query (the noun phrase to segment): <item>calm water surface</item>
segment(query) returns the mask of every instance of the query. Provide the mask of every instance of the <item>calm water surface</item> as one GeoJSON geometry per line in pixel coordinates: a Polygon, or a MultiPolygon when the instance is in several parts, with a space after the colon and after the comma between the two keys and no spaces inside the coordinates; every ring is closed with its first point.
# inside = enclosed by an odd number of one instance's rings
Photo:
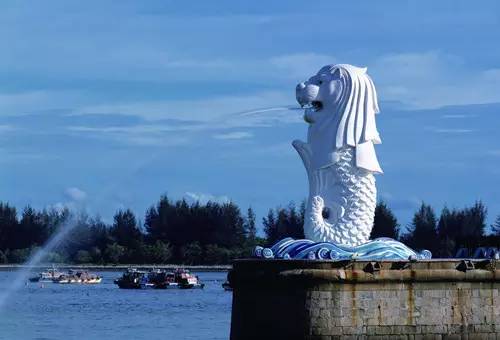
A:
{"type": "MultiPolygon", "coordinates": [[[[229,339],[232,292],[226,292],[220,287],[226,277],[227,273],[207,272],[196,273],[205,284],[204,290],[119,290],[113,281],[121,272],[98,272],[103,278],[102,284],[93,285],[66,285],[45,283],[43,287],[38,283],[29,283],[12,295],[0,313],[0,340],[23,339],[187,339],[229,339]]],[[[15,272],[0,271],[0,290],[4,290],[14,278],[15,272]]]]}

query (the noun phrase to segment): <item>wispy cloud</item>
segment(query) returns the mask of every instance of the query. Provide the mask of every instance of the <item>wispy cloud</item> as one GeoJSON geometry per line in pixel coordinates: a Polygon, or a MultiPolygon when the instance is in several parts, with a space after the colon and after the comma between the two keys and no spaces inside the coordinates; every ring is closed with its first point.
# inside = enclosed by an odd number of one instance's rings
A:
{"type": "Polygon", "coordinates": [[[81,189],[77,187],[68,187],[62,192],[63,200],[48,205],[48,209],[54,209],[58,211],[63,211],[64,209],[68,209],[72,211],[85,211],[84,206],[86,205],[88,196],[86,192],[81,189]]]}
{"type": "Polygon", "coordinates": [[[179,127],[161,126],[147,125],[142,125],[131,127],[95,127],[75,126],[67,127],[69,132],[82,136],[111,141],[122,144],[141,146],[174,146],[185,145],[190,142],[190,135],[179,133],[186,129],[179,127]]]}
{"type": "Polygon", "coordinates": [[[401,197],[388,192],[382,192],[378,195],[380,199],[388,204],[389,208],[396,210],[408,210],[412,211],[416,208],[421,204],[422,200],[416,197],[401,197]]]}
{"type": "Polygon", "coordinates": [[[230,132],[226,133],[218,134],[213,135],[213,138],[223,140],[224,140],[244,139],[253,137],[253,134],[249,132],[243,131],[233,131],[235,132],[230,132]]]}
{"type": "Polygon", "coordinates": [[[229,197],[224,195],[220,196],[218,196],[208,193],[191,192],[187,192],[183,195],[188,201],[197,202],[202,203],[200,204],[205,204],[210,201],[211,202],[226,203],[230,202],[230,201],[229,197]]]}
{"type": "Polygon", "coordinates": [[[494,149],[492,150],[488,150],[486,153],[489,155],[496,156],[500,156],[500,149],[494,149]]]}
{"type": "Polygon", "coordinates": [[[3,133],[15,131],[17,129],[14,126],[10,125],[0,125],[0,133],[3,133]]]}
{"type": "Polygon", "coordinates": [[[373,77],[380,96],[383,100],[399,100],[416,108],[435,108],[448,105],[457,105],[491,103],[500,101],[500,69],[479,69],[474,65],[469,65],[464,59],[459,56],[434,50],[424,52],[389,54],[380,56],[369,62],[369,71],[373,77]]]}
{"type": "Polygon", "coordinates": [[[14,115],[25,114],[47,110],[66,108],[77,107],[89,101],[84,94],[78,91],[62,90],[38,90],[36,91],[25,91],[13,93],[0,93],[0,113],[3,115],[14,115]]]}
{"type": "Polygon", "coordinates": [[[445,114],[447,115],[442,115],[441,118],[446,119],[461,119],[476,118],[477,116],[478,115],[468,114],[445,114]]]}
{"type": "Polygon", "coordinates": [[[456,129],[436,128],[432,128],[431,131],[437,133],[457,134],[470,133],[475,131],[471,129],[456,129]]]}
{"type": "Polygon", "coordinates": [[[76,187],[68,187],[64,192],[65,197],[72,201],[79,202],[80,202],[84,201],[87,197],[87,193],[84,191],[76,187]]]}
{"type": "Polygon", "coordinates": [[[321,67],[325,65],[334,64],[336,61],[333,56],[308,52],[306,53],[300,53],[278,56],[270,58],[270,64],[275,67],[278,74],[283,73],[286,78],[301,80],[307,80],[307,78],[315,74],[319,69],[321,67]]]}

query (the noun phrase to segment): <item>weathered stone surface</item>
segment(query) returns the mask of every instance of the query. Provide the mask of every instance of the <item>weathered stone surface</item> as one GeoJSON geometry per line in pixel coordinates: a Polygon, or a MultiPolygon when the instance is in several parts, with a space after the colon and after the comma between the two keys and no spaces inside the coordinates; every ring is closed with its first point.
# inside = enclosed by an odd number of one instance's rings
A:
{"type": "Polygon", "coordinates": [[[403,269],[394,270],[390,262],[382,262],[380,271],[374,274],[364,273],[362,269],[366,263],[358,262],[286,261],[236,261],[229,278],[233,288],[233,306],[231,338],[235,340],[246,339],[436,339],[500,339],[500,306],[499,302],[500,274],[496,270],[496,262],[489,270],[480,269],[463,272],[457,269],[459,261],[430,261],[410,263],[403,269]],[[336,273],[341,270],[344,274],[342,280],[336,273]]]}

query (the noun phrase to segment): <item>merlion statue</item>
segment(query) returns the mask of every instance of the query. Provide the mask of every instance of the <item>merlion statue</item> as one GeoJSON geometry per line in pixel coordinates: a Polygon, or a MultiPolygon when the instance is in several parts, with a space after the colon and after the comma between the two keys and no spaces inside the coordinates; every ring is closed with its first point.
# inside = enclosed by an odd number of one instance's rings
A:
{"type": "Polygon", "coordinates": [[[301,157],[307,172],[309,183],[309,194],[304,225],[304,230],[306,238],[316,242],[329,242],[350,246],[357,246],[368,241],[372,229],[376,202],[376,188],[374,175],[383,173],[376,156],[374,145],[382,142],[376,127],[375,116],[379,111],[375,87],[365,68],[361,68],[345,64],[323,66],[318,73],[296,87],[296,98],[300,105],[305,108],[304,120],[309,124],[307,143],[296,140],[293,145],[301,157]]]}
{"type": "Polygon", "coordinates": [[[428,259],[433,256],[428,250],[416,251],[396,240],[384,237],[371,240],[369,238],[373,225],[376,202],[375,175],[382,173],[375,151],[374,145],[382,142],[376,127],[375,116],[379,111],[375,87],[366,69],[344,64],[323,66],[318,73],[296,87],[296,97],[300,105],[305,108],[304,120],[309,124],[307,142],[295,140],[293,145],[301,157],[307,172],[309,183],[309,196],[306,208],[304,225],[305,239],[295,239],[287,237],[268,247],[256,246],[253,257],[266,259],[335,260],[411,260],[428,259]]]}

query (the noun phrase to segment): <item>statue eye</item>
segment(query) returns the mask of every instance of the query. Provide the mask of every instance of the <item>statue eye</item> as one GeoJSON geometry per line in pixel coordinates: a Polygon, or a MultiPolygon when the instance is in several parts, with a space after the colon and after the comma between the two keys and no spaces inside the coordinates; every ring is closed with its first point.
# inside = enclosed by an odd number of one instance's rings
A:
{"type": "Polygon", "coordinates": [[[319,84],[320,86],[323,82],[321,79],[319,82],[319,84]]]}

